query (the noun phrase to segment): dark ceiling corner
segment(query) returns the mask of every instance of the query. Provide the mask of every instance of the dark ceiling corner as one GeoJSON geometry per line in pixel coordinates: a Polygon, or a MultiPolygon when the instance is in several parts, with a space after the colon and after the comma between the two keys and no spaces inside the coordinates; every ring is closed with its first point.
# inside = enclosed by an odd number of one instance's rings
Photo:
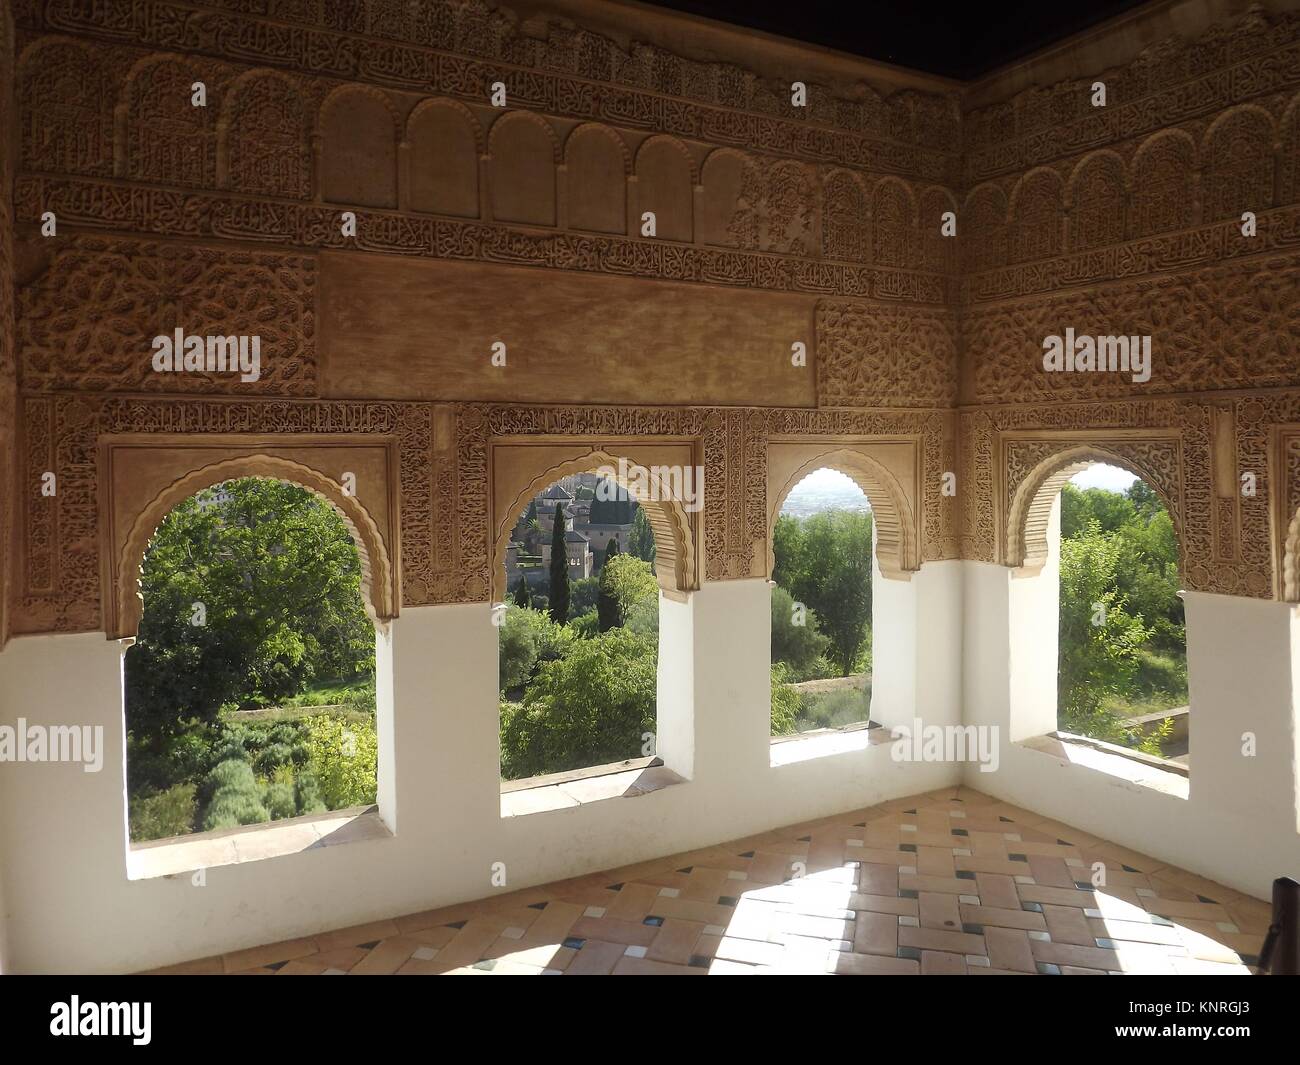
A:
{"type": "Polygon", "coordinates": [[[969,81],[1122,13],[1141,6],[1146,0],[1038,0],[945,6],[922,3],[854,3],[850,0],[766,0],[650,0],[652,5],[679,11],[949,78],[969,81]]]}

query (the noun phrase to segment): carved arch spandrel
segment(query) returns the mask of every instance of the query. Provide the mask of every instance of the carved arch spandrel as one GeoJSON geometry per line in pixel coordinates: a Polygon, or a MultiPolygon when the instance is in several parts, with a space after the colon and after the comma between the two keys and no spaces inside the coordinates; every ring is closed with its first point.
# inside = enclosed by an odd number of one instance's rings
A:
{"type": "MultiPolygon", "coordinates": [[[[104,627],[108,639],[133,638],[137,632],[143,609],[140,580],[145,553],[159,526],[175,506],[206,488],[241,477],[260,477],[293,483],[332,505],[341,518],[359,551],[362,595],[368,613],[379,623],[387,623],[399,613],[400,594],[396,584],[397,569],[374,519],[356,497],[345,492],[337,481],[302,463],[269,455],[256,454],[215,461],[171,481],[139,511],[114,556],[104,555],[114,571],[105,574],[104,627]]],[[[101,513],[101,522],[111,524],[110,506],[101,513]]]]}
{"type": "Polygon", "coordinates": [[[1059,439],[1006,440],[1003,452],[1003,474],[1007,477],[1003,564],[1032,574],[1043,567],[1048,557],[1047,529],[1053,504],[1065,484],[1075,474],[1098,462],[1121,467],[1147,483],[1156,493],[1169,511],[1177,542],[1180,580],[1185,572],[1185,562],[1180,441],[1171,436],[1081,442],[1059,439]]]}
{"type": "Polygon", "coordinates": [[[1275,485],[1276,507],[1274,523],[1277,530],[1273,563],[1275,570],[1275,593],[1283,602],[1300,603],[1300,425],[1278,426],[1275,437],[1275,454],[1270,482],[1275,485]]]}
{"type": "MultiPolygon", "coordinates": [[[[642,508],[653,531],[656,545],[655,573],[663,594],[684,602],[688,592],[698,589],[698,567],[696,563],[696,543],[691,517],[680,500],[664,498],[672,494],[670,486],[653,477],[648,478],[655,499],[645,499],[636,486],[615,475],[615,479],[642,508]]],[[[580,473],[596,472],[607,466],[618,471],[620,457],[631,467],[641,465],[628,456],[601,449],[592,449],[584,454],[561,462],[535,475],[493,519],[492,594],[494,602],[504,602],[507,592],[504,583],[504,567],[514,522],[531,499],[562,478],[580,473]]]]}
{"type": "Polygon", "coordinates": [[[1282,597],[1285,602],[1300,603],[1300,509],[1297,509],[1288,527],[1284,546],[1282,570],[1282,597]]]}
{"type": "Polygon", "coordinates": [[[769,452],[769,466],[781,484],[769,493],[766,575],[770,580],[775,568],[773,532],[783,504],[792,489],[811,473],[823,468],[833,469],[852,479],[867,497],[871,507],[875,527],[877,563],[883,575],[889,579],[910,580],[911,573],[920,569],[919,536],[914,495],[905,488],[902,480],[883,462],[868,453],[881,445],[865,444],[844,445],[828,443],[805,459],[807,448],[801,448],[794,471],[787,475],[778,468],[785,464],[775,460],[772,451],[788,446],[780,444],[773,445],[769,452]]]}

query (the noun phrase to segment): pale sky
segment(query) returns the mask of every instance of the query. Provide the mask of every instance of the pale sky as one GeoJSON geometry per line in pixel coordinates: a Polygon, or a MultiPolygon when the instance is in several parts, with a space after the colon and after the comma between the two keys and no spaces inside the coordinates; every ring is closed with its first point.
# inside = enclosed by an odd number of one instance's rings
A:
{"type": "Polygon", "coordinates": [[[1097,487],[1122,494],[1137,478],[1126,470],[1112,465],[1098,463],[1075,475],[1070,479],[1070,483],[1081,489],[1097,487]]]}

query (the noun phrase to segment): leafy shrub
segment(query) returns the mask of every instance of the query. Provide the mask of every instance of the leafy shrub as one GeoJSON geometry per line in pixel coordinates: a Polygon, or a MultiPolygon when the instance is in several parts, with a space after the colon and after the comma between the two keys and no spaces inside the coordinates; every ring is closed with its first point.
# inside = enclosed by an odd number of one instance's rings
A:
{"type": "Polygon", "coordinates": [[[794,597],[784,588],[773,586],[771,598],[771,653],[773,662],[788,663],[790,679],[795,681],[807,679],[818,670],[819,660],[824,663],[824,655],[830,645],[830,640],[821,633],[816,613],[805,605],[801,615],[802,623],[796,623],[796,609],[794,597]]]}
{"type": "Polygon", "coordinates": [[[868,720],[870,712],[870,686],[865,689],[841,689],[804,696],[800,726],[801,730],[825,728],[838,728],[868,720]]]}
{"type": "Polygon", "coordinates": [[[265,798],[265,805],[272,821],[292,817],[297,814],[297,807],[295,791],[292,781],[278,780],[267,786],[265,798]]]}
{"type": "Polygon", "coordinates": [[[375,803],[377,788],[377,736],[373,724],[349,724],[327,714],[307,719],[306,723],[309,730],[310,766],[315,775],[321,798],[330,810],[375,803]]]}
{"type": "Polygon", "coordinates": [[[571,588],[570,615],[571,619],[595,610],[599,592],[599,578],[593,576],[573,581],[571,588]]]}
{"type": "Polygon", "coordinates": [[[270,774],[276,767],[291,763],[292,759],[292,749],[288,744],[277,742],[262,749],[257,755],[255,764],[258,771],[264,774],[270,774]]]}
{"type": "Polygon", "coordinates": [[[1114,537],[1104,534],[1097,519],[1091,517],[1077,537],[1061,541],[1060,584],[1060,630],[1058,692],[1061,723],[1065,730],[1106,739],[1115,739],[1125,731],[1102,706],[1106,696],[1130,692],[1138,669],[1139,650],[1151,635],[1151,630],[1128,612],[1128,600],[1115,587],[1115,577],[1122,546],[1114,537]]]}
{"type": "Polygon", "coordinates": [[[802,704],[801,694],[787,682],[790,674],[789,666],[781,662],[773,662],[771,666],[771,735],[787,735],[796,732],[796,723],[802,704]]]}
{"type": "Polygon", "coordinates": [[[200,798],[209,802],[216,792],[224,788],[232,788],[238,790],[255,790],[255,779],[251,765],[242,758],[228,758],[217,763],[204,779],[200,792],[200,798]]]}
{"type": "Polygon", "coordinates": [[[600,631],[599,616],[594,610],[568,621],[568,627],[578,638],[588,638],[598,635],[600,631]]]}
{"type": "Polygon", "coordinates": [[[137,639],[125,658],[128,727],[152,738],[184,730],[190,719],[214,721],[224,705],[252,706],[279,701],[303,691],[314,677],[355,677],[374,669],[374,630],[360,597],[361,560],[348,529],[333,508],[300,487],[268,479],[242,478],[223,483],[220,494],[206,490],[177,505],[160,524],[145,555],[141,583],[144,606],[137,639]],[[206,604],[206,624],[197,628],[190,624],[191,603],[206,604]]]}
{"type": "Polygon", "coordinates": [[[508,779],[563,771],[642,756],[643,734],[655,732],[655,716],[657,644],[620,626],[589,639],[574,640],[564,658],[542,664],[521,705],[505,702],[501,729],[502,775],[508,779]]]}
{"type": "Polygon", "coordinates": [[[270,816],[256,791],[247,792],[230,789],[223,789],[217,793],[206,809],[203,820],[203,831],[209,831],[237,827],[243,825],[265,823],[270,820],[270,816]]]}
{"type": "Polygon", "coordinates": [[[352,687],[344,690],[339,700],[342,706],[347,710],[354,712],[363,712],[373,716],[376,709],[376,686],[373,678],[368,683],[356,687],[352,687]]]}
{"type": "Polygon", "coordinates": [[[130,840],[139,842],[186,834],[193,831],[196,811],[196,784],[189,782],[176,785],[166,790],[153,795],[130,799],[130,840]]]}
{"type": "Polygon", "coordinates": [[[298,773],[294,779],[295,791],[295,802],[298,815],[325,812],[327,808],[320,793],[319,784],[314,772],[309,769],[298,773]]]}
{"type": "Polygon", "coordinates": [[[573,632],[566,626],[557,625],[545,612],[537,609],[524,608],[509,604],[499,628],[500,655],[499,662],[499,682],[502,690],[519,688],[528,683],[539,663],[559,658],[575,637],[573,632]]]}
{"type": "Polygon", "coordinates": [[[217,763],[204,780],[199,790],[200,797],[203,802],[202,827],[204,831],[234,827],[241,825],[266,822],[270,816],[261,801],[261,791],[256,782],[251,765],[242,758],[230,758],[217,763]]]}

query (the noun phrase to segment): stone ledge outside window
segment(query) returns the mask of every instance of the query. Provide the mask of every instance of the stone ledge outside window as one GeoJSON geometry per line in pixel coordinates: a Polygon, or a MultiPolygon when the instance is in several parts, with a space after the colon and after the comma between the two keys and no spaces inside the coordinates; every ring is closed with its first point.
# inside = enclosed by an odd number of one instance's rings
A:
{"type": "Polygon", "coordinates": [[[1020,741],[1017,746],[1047,754],[1066,764],[1095,770],[1135,785],[1186,800],[1189,794],[1188,768],[1182,764],[1090,738],[1058,731],[1049,734],[1020,741]]]}
{"type": "Polygon", "coordinates": [[[683,777],[669,769],[657,757],[632,760],[560,774],[503,782],[501,797],[501,817],[505,818],[569,808],[613,798],[634,798],[686,781],[683,777]]]}
{"type": "Polygon", "coordinates": [[[298,817],[270,823],[131,844],[127,856],[128,880],[178,876],[198,870],[274,858],[320,848],[361,841],[393,838],[393,834],[382,820],[376,805],[298,817]]]}
{"type": "Polygon", "coordinates": [[[771,738],[770,767],[796,763],[826,756],[860,750],[889,743],[893,738],[891,731],[874,722],[862,722],[835,729],[822,729],[786,736],[775,736],[771,738]]]}

